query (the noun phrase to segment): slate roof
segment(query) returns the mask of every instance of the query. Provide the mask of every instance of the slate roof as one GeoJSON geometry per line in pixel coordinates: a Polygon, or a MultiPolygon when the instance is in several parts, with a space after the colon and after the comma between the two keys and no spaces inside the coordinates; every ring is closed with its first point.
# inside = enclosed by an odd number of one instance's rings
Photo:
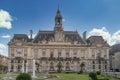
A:
{"type": "Polygon", "coordinates": [[[28,38],[27,34],[14,34],[14,36],[12,40],[13,42],[14,38],[16,40],[21,40],[19,41],[26,40],[28,41],[26,42],[32,41],[28,38]]]}
{"type": "MultiPolygon", "coordinates": [[[[65,37],[65,41],[72,42],[70,43],[74,43],[74,41],[78,41],[77,42],[82,44],[86,44],[87,41],[87,43],[93,44],[100,43],[104,43],[106,45],[107,44],[108,45],[106,42],[106,40],[105,42],[102,36],[91,36],[87,39],[85,43],[85,40],[83,40],[83,38],[79,35],[77,31],[64,31],[65,37]]],[[[27,34],[15,34],[12,40],[13,42],[15,38],[15,40],[20,40],[21,41],[26,40],[28,42],[38,43],[43,41],[44,40],[48,41],[53,40],[54,40],[54,31],[39,31],[37,35],[36,35],[34,39],[32,39],[28,38],[27,34]]]]}
{"type": "Polygon", "coordinates": [[[38,41],[40,41],[44,40],[48,41],[52,38],[54,38],[54,32],[52,31],[39,31],[35,38],[33,40],[34,43],[38,43],[38,41]]]}
{"type": "Polygon", "coordinates": [[[77,41],[83,44],[84,44],[84,42],[80,35],[79,35],[77,31],[65,31],[65,40],[67,37],[68,41],[72,42],[77,41]]]}
{"type": "Polygon", "coordinates": [[[92,44],[95,43],[104,43],[105,42],[102,36],[90,36],[87,40],[87,42],[92,44]]]}
{"type": "Polygon", "coordinates": [[[112,55],[117,52],[120,52],[120,44],[116,44],[112,46],[111,45],[109,52],[110,55],[112,55]]]}
{"type": "MultiPolygon", "coordinates": [[[[37,35],[36,36],[33,41],[34,43],[38,43],[40,41],[44,40],[48,41],[52,39],[53,38],[54,40],[54,31],[39,31],[37,35]]],[[[64,31],[65,35],[65,39],[67,39],[67,41],[72,42],[77,41],[83,44],[84,42],[80,36],[76,31],[64,31]]]]}

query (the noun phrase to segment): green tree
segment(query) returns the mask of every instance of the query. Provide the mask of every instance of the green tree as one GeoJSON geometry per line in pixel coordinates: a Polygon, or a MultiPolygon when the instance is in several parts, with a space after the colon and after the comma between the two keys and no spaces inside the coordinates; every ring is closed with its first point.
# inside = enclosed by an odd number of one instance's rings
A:
{"type": "Polygon", "coordinates": [[[61,72],[62,70],[62,64],[59,62],[57,65],[58,70],[56,71],[61,72]]]}

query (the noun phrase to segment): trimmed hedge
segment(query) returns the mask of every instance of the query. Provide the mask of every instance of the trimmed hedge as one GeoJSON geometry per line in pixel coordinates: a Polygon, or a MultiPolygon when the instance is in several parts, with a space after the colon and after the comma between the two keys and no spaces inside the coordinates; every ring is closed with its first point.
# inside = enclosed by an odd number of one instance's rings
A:
{"type": "Polygon", "coordinates": [[[97,76],[98,75],[101,75],[101,72],[100,71],[96,71],[97,76]]]}
{"type": "Polygon", "coordinates": [[[90,76],[92,80],[99,80],[97,78],[97,74],[94,72],[90,72],[89,74],[89,78],[90,76]]]}
{"type": "Polygon", "coordinates": [[[16,80],[32,80],[31,75],[30,75],[27,73],[20,73],[16,78],[16,80]]]}

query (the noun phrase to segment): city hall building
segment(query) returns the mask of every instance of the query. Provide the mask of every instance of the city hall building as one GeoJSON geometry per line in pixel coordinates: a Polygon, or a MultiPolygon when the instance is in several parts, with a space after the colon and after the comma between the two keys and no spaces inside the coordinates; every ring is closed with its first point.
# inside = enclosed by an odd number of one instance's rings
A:
{"type": "Polygon", "coordinates": [[[57,72],[59,68],[62,72],[79,72],[82,68],[84,72],[97,71],[108,71],[109,69],[109,46],[107,42],[100,36],[91,36],[88,38],[86,38],[86,33],[85,31],[81,37],[77,31],[64,31],[64,28],[62,22],[62,17],[59,9],[58,8],[55,18],[55,23],[54,28],[52,31],[48,30],[39,30],[39,31],[35,37],[33,39],[33,33],[31,29],[30,34],[30,39],[27,34],[15,34],[8,44],[9,49],[9,53],[8,58],[9,56],[8,66],[8,70],[12,72],[22,72],[20,71],[28,72],[32,72],[33,70],[33,60],[35,60],[35,68],[36,72],[57,72]]]}

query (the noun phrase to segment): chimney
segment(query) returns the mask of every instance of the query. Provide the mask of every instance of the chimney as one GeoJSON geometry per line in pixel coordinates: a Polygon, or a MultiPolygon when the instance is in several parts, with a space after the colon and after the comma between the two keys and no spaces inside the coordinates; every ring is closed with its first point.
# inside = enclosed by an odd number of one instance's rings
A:
{"type": "Polygon", "coordinates": [[[30,30],[30,39],[33,39],[33,32],[34,31],[30,30]]]}
{"type": "Polygon", "coordinates": [[[83,34],[83,38],[86,42],[86,35],[87,31],[84,31],[83,34]]]}

